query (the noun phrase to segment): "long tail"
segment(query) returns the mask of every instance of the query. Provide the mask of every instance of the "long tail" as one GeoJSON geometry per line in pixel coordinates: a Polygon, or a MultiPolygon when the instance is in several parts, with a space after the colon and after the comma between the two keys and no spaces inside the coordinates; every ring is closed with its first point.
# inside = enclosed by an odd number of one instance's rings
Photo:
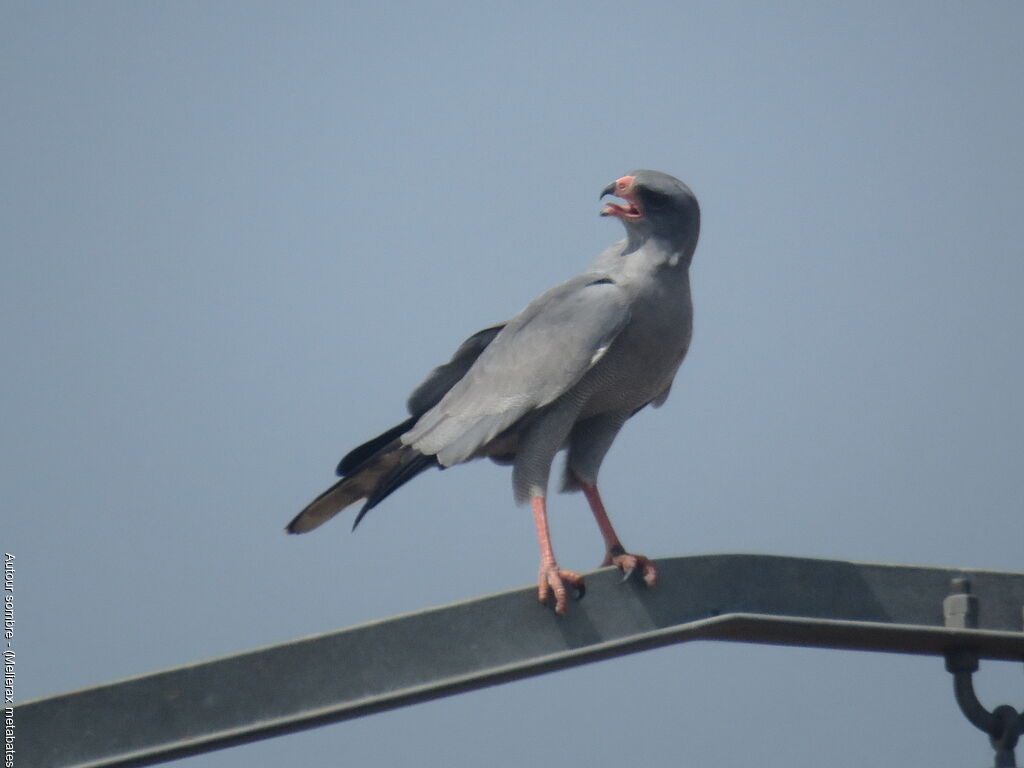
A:
{"type": "Polygon", "coordinates": [[[410,418],[350,451],[338,464],[337,473],[342,479],[315,499],[287,525],[286,532],[303,533],[314,529],[354,503],[366,499],[353,524],[353,529],[367,512],[402,485],[430,467],[439,465],[435,456],[426,456],[400,442],[401,435],[410,430],[422,415],[434,407],[455,384],[463,377],[483,351],[503,329],[503,323],[480,330],[464,342],[456,351],[449,362],[435,368],[410,396],[407,405],[411,414],[410,418]]]}
{"type": "Polygon", "coordinates": [[[352,525],[354,529],[366,513],[402,485],[423,471],[438,464],[435,457],[423,455],[409,446],[402,445],[398,437],[404,430],[399,430],[400,424],[354,450],[343,460],[339,470],[344,472],[345,476],[306,506],[285,528],[288,533],[298,534],[313,530],[356,502],[367,499],[352,525]]]}

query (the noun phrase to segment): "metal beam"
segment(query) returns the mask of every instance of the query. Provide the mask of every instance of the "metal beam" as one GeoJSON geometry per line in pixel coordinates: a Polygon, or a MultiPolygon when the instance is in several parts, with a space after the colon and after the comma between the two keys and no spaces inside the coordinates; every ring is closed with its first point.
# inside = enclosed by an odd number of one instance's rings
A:
{"type": "Polygon", "coordinates": [[[587,575],[587,595],[562,618],[538,606],[533,587],[514,590],[21,704],[15,707],[19,766],[39,767],[144,765],[285,733],[627,653],[689,640],[723,640],[939,655],[956,648],[974,648],[980,658],[1024,660],[1024,574],[886,565],[758,555],[714,555],[659,559],[659,585],[654,589],[621,580],[618,572],[607,568],[587,575]],[[979,605],[977,628],[946,628],[942,608],[952,579],[967,577],[979,605]]]}

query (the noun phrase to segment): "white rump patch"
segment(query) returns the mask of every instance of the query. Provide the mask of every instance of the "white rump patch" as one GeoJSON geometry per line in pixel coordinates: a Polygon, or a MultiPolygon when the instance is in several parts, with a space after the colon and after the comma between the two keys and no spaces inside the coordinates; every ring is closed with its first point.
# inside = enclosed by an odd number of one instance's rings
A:
{"type": "Polygon", "coordinates": [[[609,344],[605,344],[597,349],[593,355],[590,360],[589,367],[593,367],[605,354],[609,348],[609,344]]]}

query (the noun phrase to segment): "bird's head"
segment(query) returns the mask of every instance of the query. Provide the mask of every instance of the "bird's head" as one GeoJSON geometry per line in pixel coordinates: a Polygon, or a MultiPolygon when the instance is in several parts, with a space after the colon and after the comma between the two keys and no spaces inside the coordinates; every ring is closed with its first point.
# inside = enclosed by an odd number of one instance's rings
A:
{"type": "Polygon", "coordinates": [[[612,195],[623,199],[627,204],[607,202],[600,215],[618,217],[623,223],[631,240],[646,241],[653,237],[667,242],[672,248],[690,257],[696,245],[700,224],[700,212],[697,199],[687,185],[668,174],[651,170],[636,170],[610,184],[602,191],[601,198],[612,195]]]}

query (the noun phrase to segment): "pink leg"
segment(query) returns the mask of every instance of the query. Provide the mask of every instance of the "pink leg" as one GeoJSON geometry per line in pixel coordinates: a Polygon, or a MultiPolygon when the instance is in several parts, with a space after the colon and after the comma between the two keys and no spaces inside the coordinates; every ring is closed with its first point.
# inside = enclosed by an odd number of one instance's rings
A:
{"type": "Polygon", "coordinates": [[[647,586],[654,586],[657,578],[657,573],[653,562],[643,555],[634,555],[626,552],[613,528],[604,506],[596,485],[591,485],[581,482],[581,487],[593,513],[605,542],[606,550],[603,566],[615,565],[625,572],[627,579],[638,567],[647,586]]]}
{"type": "Polygon", "coordinates": [[[565,615],[567,608],[567,590],[565,584],[569,584],[576,589],[582,598],[584,590],[584,582],[581,576],[573,572],[560,570],[555,559],[551,543],[547,520],[546,503],[544,496],[536,496],[531,499],[531,503],[540,551],[540,565],[538,581],[538,599],[545,604],[549,595],[554,593],[556,614],[565,615]]]}

